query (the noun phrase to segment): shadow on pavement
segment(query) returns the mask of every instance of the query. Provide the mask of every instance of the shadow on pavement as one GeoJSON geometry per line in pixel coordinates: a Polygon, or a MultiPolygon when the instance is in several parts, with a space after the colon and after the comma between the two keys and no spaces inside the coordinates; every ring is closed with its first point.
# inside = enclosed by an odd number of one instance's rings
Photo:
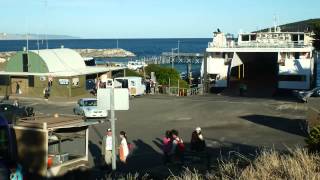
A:
{"type": "MultiPolygon", "coordinates": [[[[141,140],[139,139],[133,141],[135,148],[128,160],[127,165],[121,165],[118,163],[116,172],[104,171],[96,167],[89,169],[79,169],[69,172],[63,177],[50,178],[59,180],[62,179],[107,179],[112,178],[116,179],[123,178],[128,178],[127,174],[131,173],[131,177],[134,177],[136,172],[138,174],[136,179],[164,179],[171,175],[179,175],[187,167],[190,169],[196,169],[200,173],[205,173],[208,171],[215,170],[218,166],[218,160],[225,159],[234,159],[238,160],[245,157],[253,160],[259,152],[259,148],[258,147],[223,141],[224,142],[214,139],[206,139],[207,143],[206,151],[201,153],[193,153],[188,148],[190,144],[186,142],[185,162],[184,165],[180,164],[169,164],[165,165],[162,160],[163,155],[141,140]]],[[[100,156],[100,151],[98,146],[90,144],[90,150],[99,153],[96,155],[100,156]]],[[[35,179],[46,179],[35,176],[28,176],[28,179],[32,178],[35,179]]],[[[153,140],[161,147],[160,139],[153,140]]],[[[248,162],[242,165],[247,166],[248,162]]]]}
{"type": "Polygon", "coordinates": [[[254,123],[273,128],[279,130],[287,132],[293,134],[305,137],[307,134],[307,123],[305,120],[299,119],[290,119],[286,118],[269,116],[263,115],[249,115],[247,116],[241,116],[241,118],[254,123]]]}
{"type": "Polygon", "coordinates": [[[91,141],[89,141],[89,150],[92,155],[95,166],[101,166],[101,164],[103,161],[101,152],[101,148],[97,145],[95,144],[91,141]]]}

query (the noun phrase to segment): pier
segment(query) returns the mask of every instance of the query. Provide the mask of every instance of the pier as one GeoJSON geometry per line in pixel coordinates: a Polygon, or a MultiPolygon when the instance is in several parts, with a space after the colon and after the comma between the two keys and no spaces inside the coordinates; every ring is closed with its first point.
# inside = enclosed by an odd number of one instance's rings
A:
{"type": "Polygon", "coordinates": [[[178,64],[198,64],[202,63],[203,57],[204,59],[204,54],[202,53],[176,53],[168,52],[164,52],[160,55],[162,56],[157,56],[145,58],[142,58],[141,60],[148,64],[173,64],[171,63],[178,64]]]}

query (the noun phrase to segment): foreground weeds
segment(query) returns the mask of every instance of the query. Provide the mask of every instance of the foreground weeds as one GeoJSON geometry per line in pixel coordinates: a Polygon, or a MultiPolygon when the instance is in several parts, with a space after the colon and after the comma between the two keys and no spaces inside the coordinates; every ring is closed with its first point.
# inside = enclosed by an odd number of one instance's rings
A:
{"type": "Polygon", "coordinates": [[[255,160],[241,159],[234,161],[220,161],[218,169],[214,171],[210,172],[206,174],[199,174],[196,170],[192,170],[186,169],[181,175],[177,176],[173,175],[167,178],[170,180],[191,180],[218,179],[231,180],[235,179],[242,180],[251,180],[255,179],[264,180],[288,179],[297,180],[303,179],[314,180],[320,180],[320,156],[317,154],[309,154],[306,149],[299,149],[294,150],[290,150],[288,154],[280,154],[279,152],[272,150],[265,150],[260,153],[255,160]],[[241,162],[242,160],[246,163],[241,162]]]}

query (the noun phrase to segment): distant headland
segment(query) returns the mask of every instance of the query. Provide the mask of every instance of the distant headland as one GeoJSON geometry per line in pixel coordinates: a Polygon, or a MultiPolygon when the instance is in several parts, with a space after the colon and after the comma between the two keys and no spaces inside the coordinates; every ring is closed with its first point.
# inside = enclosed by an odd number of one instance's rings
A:
{"type": "Polygon", "coordinates": [[[30,40],[38,40],[47,39],[51,40],[58,39],[80,39],[82,38],[72,36],[64,35],[54,35],[36,34],[13,34],[0,32],[0,40],[26,40],[28,38],[30,40]]]}

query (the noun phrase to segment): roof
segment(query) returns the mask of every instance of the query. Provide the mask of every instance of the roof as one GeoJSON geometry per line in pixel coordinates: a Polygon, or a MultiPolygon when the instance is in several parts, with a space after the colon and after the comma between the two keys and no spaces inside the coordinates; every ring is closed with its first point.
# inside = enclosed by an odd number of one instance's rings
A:
{"type": "Polygon", "coordinates": [[[89,100],[97,100],[97,98],[81,98],[81,99],[86,101],[89,100]]]}
{"type": "Polygon", "coordinates": [[[130,80],[135,79],[142,79],[142,77],[136,76],[125,76],[127,77],[123,77],[113,78],[116,79],[126,79],[130,80]]]}
{"type": "MultiPolygon", "coordinates": [[[[47,68],[47,70],[43,72],[36,71],[30,72],[22,72],[16,69],[9,71],[0,71],[0,75],[28,75],[47,76],[60,77],[73,76],[91,74],[104,73],[109,71],[125,69],[122,67],[104,67],[90,66],[86,66],[84,59],[79,53],[74,50],[66,48],[61,48],[57,49],[52,49],[32,50],[28,52],[35,55],[44,63],[47,68]]],[[[22,62],[20,59],[16,59],[18,64],[22,62]]],[[[17,64],[13,64],[11,65],[17,66],[17,64]]],[[[31,61],[29,62],[35,62],[31,61]]]]}
{"type": "Polygon", "coordinates": [[[38,54],[46,64],[48,68],[49,72],[62,72],[79,71],[79,69],[85,69],[86,67],[84,60],[80,55],[80,54],[73,50],[65,48],[62,48],[58,49],[49,49],[35,50],[29,51],[38,54]]]}
{"type": "Polygon", "coordinates": [[[112,71],[121,70],[125,68],[123,67],[87,67],[84,69],[80,69],[76,71],[53,72],[43,73],[22,72],[12,72],[0,71],[0,75],[11,75],[24,76],[28,75],[41,76],[45,76],[60,77],[64,77],[81,75],[92,74],[96,74],[96,73],[112,71]]]}
{"type": "Polygon", "coordinates": [[[39,116],[24,118],[20,119],[15,127],[33,128],[38,129],[51,130],[67,128],[78,127],[88,126],[94,124],[94,123],[87,122],[79,116],[71,115],[60,115],[57,117],[51,116],[45,115],[47,116],[39,116]]]}

